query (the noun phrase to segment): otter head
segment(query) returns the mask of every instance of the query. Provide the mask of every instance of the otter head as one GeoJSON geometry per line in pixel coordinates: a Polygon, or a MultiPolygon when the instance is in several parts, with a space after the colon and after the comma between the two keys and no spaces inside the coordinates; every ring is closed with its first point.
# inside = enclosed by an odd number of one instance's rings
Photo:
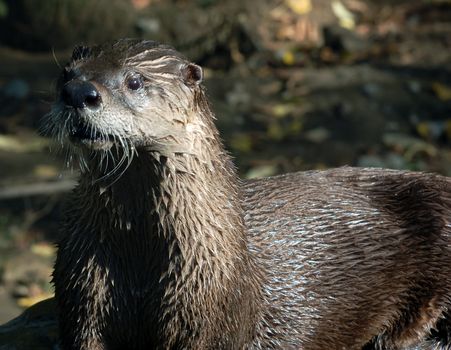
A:
{"type": "Polygon", "coordinates": [[[199,100],[203,93],[200,85],[202,78],[202,71],[200,67],[188,61],[179,53],[171,47],[151,41],[142,41],[130,39],[123,39],[112,43],[99,46],[75,48],[70,62],[65,66],[57,84],[57,99],[44,123],[45,133],[57,138],[63,144],[73,146],[77,149],[86,149],[94,152],[101,151],[108,151],[112,148],[125,149],[129,152],[142,149],[168,154],[175,152],[190,153],[193,146],[193,133],[200,132],[205,124],[198,117],[199,100]]]}

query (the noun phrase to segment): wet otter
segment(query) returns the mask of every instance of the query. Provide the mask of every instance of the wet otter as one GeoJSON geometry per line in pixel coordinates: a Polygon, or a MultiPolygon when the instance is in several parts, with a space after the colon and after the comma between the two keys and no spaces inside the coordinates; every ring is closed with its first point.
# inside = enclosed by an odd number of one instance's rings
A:
{"type": "Polygon", "coordinates": [[[222,146],[201,84],[202,70],[170,47],[149,41],[121,40],[102,46],[76,48],[59,81],[57,100],[45,123],[46,131],[77,154],[81,164],[80,182],[69,200],[54,272],[62,349],[399,349],[449,347],[451,334],[449,311],[451,302],[451,179],[434,175],[400,171],[346,168],[298,173],[251,181],[240,182],[231,161],[222,146]]]}

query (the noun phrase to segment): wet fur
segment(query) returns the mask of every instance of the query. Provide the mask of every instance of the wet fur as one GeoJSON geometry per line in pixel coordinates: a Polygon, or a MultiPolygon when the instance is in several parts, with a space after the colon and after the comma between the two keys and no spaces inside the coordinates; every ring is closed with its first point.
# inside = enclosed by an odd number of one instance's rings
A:
{"type": "MultiPolygon", "coordinates": [[[[284,324],[285,330],[282,334],[290,334],[287,341],[293,341],[294,348],[311,349],[360,349],[373,338],[364,349],[412,349],[426,339],[437,321],[449,338],[449,319],[442,320],[450,306],[451,180],[428,174],[375,169],[340,168],[327,171],[318,171],[292,174],[245,183],[244,204],[249,232],[250,250],[267,273],[270,282],[264,286],[264,298],[276,324],[284,324]]],[[[437,344],[431,338],[429,344],[437,344]]]]}
{"type": "MultiPolygon", "coordinates": [[[[104,106],[100,112],[75,115],[103,135],[106,143],[112,134],[114,146],[95,150],[72,146],[83,167],[79,184],[68,201],[54,273],[55,292],[59,310],[62,349],[302,349],[450,349],[451,261],[451,180],[437,175],[387,170],[346,168],[290,174],[260,180],[240,181],[228,156],[222,147],[204,91],[198,83],[199,75],[185,69],[190,64],[173,49],[150,42],[123,40],[101,47],[76,49],[66,72],[81,72],[101,89],[104,106]],[[150,78],[137,106],[121,86],[108,86],[112,76],[102,72],[117,71],[126,67],[138,70],[150,78]]],[[[66,146],[74,113],[57,102],[45,122],[46,131],[66,146]]]]}

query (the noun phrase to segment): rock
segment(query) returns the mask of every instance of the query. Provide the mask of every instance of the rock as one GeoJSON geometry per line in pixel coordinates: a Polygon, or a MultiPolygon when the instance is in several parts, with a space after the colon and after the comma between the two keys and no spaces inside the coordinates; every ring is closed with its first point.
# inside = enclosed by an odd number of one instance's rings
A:
{"type": "Polygon", "coordinates": [[[11,98],[16,99],[23,99],[29,95],[30,89],[28,83],[21,79],[14,79],[6,84],[3,88],[3,94],[4,94],[6,98],[11,99],[11,98]]]}
{"type": "Polygon", "coordinates": [[[341,53],[354,53],[365,52],[371,48],[372,42],[366,38],[360,37],[356,32],[342,27],[338,25],[331,25],[323,28],[324,43],[326,47],[330,47],[334,52],[341,53]]]}
{"type": "Polygon", "coordinates": [[[55,309],[55,300],[52,298],[43,301],[34,305],[22,313],[21,315],[5,324],[0,326],[0,350],[54,350],[59,349],[58,342],[58,333],[55,309]]]}
{"type": "Polygon", "coordinates": [[[321,127],[317,127],[308,131],[304,134],[305,139],[311,142],[316,143],[321,143],[327,140],[330,136],[330,131],[325,128],[321,127]]]}
{"type": "Polygon", "coordinates": [[[370,98],[376,97],[380,97],[383,90],[381,86],[375,83],[365,83],[362,87],[362,91],[364,95],[370,98]]]}

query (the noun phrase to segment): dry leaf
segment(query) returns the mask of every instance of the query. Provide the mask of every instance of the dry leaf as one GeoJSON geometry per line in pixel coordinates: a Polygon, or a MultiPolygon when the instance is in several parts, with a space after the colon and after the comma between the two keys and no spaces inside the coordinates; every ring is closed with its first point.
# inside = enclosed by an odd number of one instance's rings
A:
{"type": "Polygon", "coordinates": [[[52,178],[56,177],[59,173],[59,171],[57,167],[49,165],[36,165],[33,170],[33,174],[41,178],[52,178]]]}
{"type": "Polygon", "coordinates": [[[303,15],[310,12],[312,9],[312,5],[311,0],[285,0],[286,5],[294,12],[300,15],[303,15]]]}
{"type": "Polygon", "coordinates": [[[53,297],[53,294],[47,293],[43,293],[38,295],[30,297],[25,297],[17,299],[17,303],[20,307],[25,308],[27,308],[39,302],[49,298],[53,297]]]}
{"type": "Polygon", "coordinates": [[[290,114],[294,109],[295,106],[293,104],[289,104],[285,103],[286,104],[275,104],[272,109],[272,114],[277,118],[283,118],[290,114]]]}
{"type": "Polygon", "coordinates": [[[55,255],[56,251],[55,247],[52,245],[48,243],[40,242],[42,243],[37,243],[32,245],[31,247],[31,251],[35,254],[39,256],[48,257],[52,257],[55,255]]]}
{"type": "Polygon", "coordinates": [[[432,88],[435,93],[439,99],[443,101],[447,101],[451,100],[451,86],[446,85],[438,82],[436,82],[432,84],[432,88]]]}
{"type": "Polygon", "coordinates": [[[258,178],[268,177],[276,174],[277,170],[277,167],[273,164],[269,164],[271,165],[263,165],[251,168],[247,173],[246,172],[245,178],[249,179],[258,178]]]}
{"type": "Polygon", "coordinates": [[[233,136],[231,140],[231,147],[236,150],[243,152],[250,152],[252,149],[252,140],[250,136],[246,134],[238,134],[234,136],[233,136]]]}
{"type": "Polygon", "coordinates": [[[331,4],[332,10],[333,12],[339,20],[340,25],[345,28],[350,29],[354,29],[355,25],[355,18],[352,12],[351,12],[338,0],[334,0],[331,4]]]}
{"type": "Polygon", "coordinates": [[[19,153],[23,152],[38,151],[43,149],[49,142],[47,139],[38,136],[28,135],[20,137],[13,136],[7,135],[0,135],[0,150],[5,151],[17,152],[19,153]]]}
{"type": "Polygon", "coordinates": [[[425,139],[429,138],[430,134],[430,130],[429,125],[427,122],[421,122],[416,125],[416,129],[419,135],[424,139],[425,139]]]}
{"type": "Polygon", "coordinates": [[[292,51],[286,51],[283,53],[282,60],[284,64],[289,66],[294,64],[295,62],[295,57],[292,51]]]}
{"type": "Polygon", "coordinates": [[[267,131],[267,133],[270,139],[276,140],[280,140],[284,138],[285,134],[284,130],[278,122],[273,122],[269,124],[267,131]]]}
{"type": "Polygon", "coordinates": [[[152,1],[150,0],[131,0],[133,7],[139,10],[143,9],[147,7],[151,4],[152,1]]]}

